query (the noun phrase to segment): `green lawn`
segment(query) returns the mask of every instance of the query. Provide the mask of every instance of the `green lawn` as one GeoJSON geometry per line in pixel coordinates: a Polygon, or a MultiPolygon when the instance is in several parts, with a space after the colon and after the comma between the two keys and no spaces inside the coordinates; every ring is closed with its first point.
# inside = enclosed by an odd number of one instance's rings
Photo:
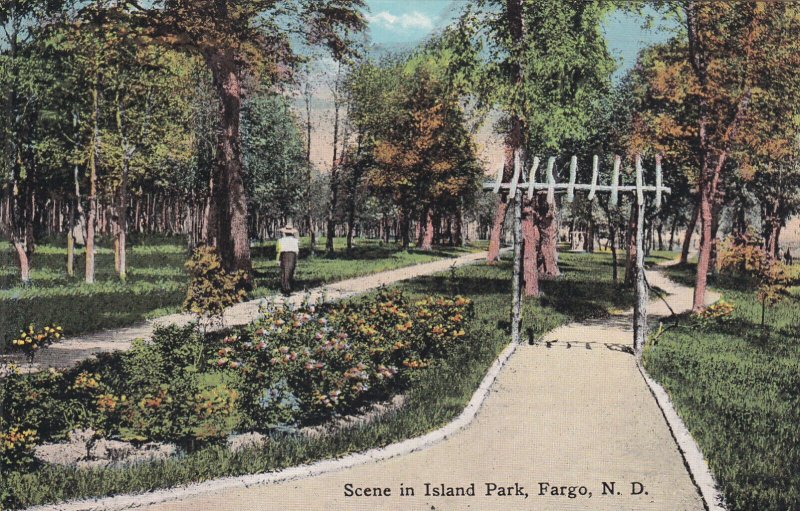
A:
{"type": "MultiPolygon", "coordinates": [[[[51,322],[61,325],[68,335],[108,328],[127,326],[143,319],[178,311],[186,293],[187,277],[183,265],[188,256],[186,245],[182,238],[132,236],[128,254],[128,280],[123,284],[114,274],[112,250],[107,243],[101,243],[96,253],[96,282],[93,286],[83,283],[83,251],[76,255],[76,278],[66,276],[66,248],[62,242],[39,245],[34,256],[30,285],[26,287],[19,285],[16,265],[9,243],[0,242],[0,354],[5,347],[7,340],[18,333],[19,329],[31,322],[41,325],[51,322]]],[[[441,248],[428,253],[419,251],[404,251],[394,244],[383,244],[373,240],[357,240],[354,248],[349,254],[344,251],[345,239],[335,239],[336,253],[330,259],[321,254],[309,257],[308,240],[304,238],[301,249],[301,256],[296,275],[298,288],[313,287],[320,284],[431,261],[445,257],[453,257],[483,248],[480,244],[462,248],[441,248]]],[[[275,293],[279,287],[274,241],[259,244],[253,248],[256,287],[251,296],[258,297],[275,293]]],[[[317,247],[324,247],[324,237],[317,247]]]]}
{"type": "MultiPolygon", "coordinates": [[[[761,310],[754,291],[745,289],[738,282],[716,282],[716,288],[735,309],[728,320],[703,322],[689,316],[682,316],[676,325],[658,338],[656,344],[646,347],[645,360],[647,369],[668,391],[679,413],[701,448],[720,485],[731,511],[800,510],[800,371],[800,288],[793,288],[790,298],[767,311],[768,331],[763,333],[760,326],[761,310]]],[[[694,270],[690,269],[668,269],[671,278],[689,285],[694,284],[694,270]]]]}
{"type": "MultiPolygon", "coordinates": [[[[509,342],[509,321],[511,264],[506,260],[495,266],[477,264],[396,285],[412,297],[433,294],[464,294],[474,300],[475,316],[466,326],[467,335],[462,345],[452,351],[442,362],[421,371],[407,392],[407,404],[401,412],[387,415],[369,424],[346,429],[331,435],[313,439],[293,435],[277,436],[263,448],[252,448],[233,453],[218,445],[207,446],[191,454],[161,462],[114,469],[79,470],[48,466],[27,474],[10,473],[0,485],[0,494],[7,493],[9,501],[20,507],[86,497],[144,491],[214,478],[277,470],[285,467],[360,451],[420,435],[439,427],[456,417],[464,408],[490,365],[509,342]]],[[[524,330],[533,340],[556,326],[578,319],[608,316],[609,310],[631,306],[632,292],[616,290],[611,282],[610,257],[603,255],[564,254],[560,259],[565,276],[555,281],[543,283],[544,298],[524,302],[524,330]]]]}

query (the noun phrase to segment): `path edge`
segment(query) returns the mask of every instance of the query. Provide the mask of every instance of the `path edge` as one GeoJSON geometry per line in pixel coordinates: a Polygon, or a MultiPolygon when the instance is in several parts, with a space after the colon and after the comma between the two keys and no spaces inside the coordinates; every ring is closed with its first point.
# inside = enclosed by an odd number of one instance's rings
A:
{"type": "Polygon", "coordinates": [[[26,511],[118,511],[168,502],[213,493],[219,491],[302,479],[342,470],[364,464],[386,460],[394,457],[424,450],[437,444],[466,428],[473,422],[501,371],[515,352],[518,345],[511,341],[493,362],[466,407],[454,420],[427,434],[340,458],[323,460],[310,464],[291,467],[275,472],[220,478],[185,486],[163,489],[146,493],[121,495],[31,507],[26,511]]]}
{"type": "Polygon", "coordinates": [[[641,363],[636,363],[638,369],[660,409],[683,460],[692,481],[699,491],[706,511],[727,511],[723,497],[717,488],[717,484],[699,447],[681,418],[678,414],[667,391],[657,382],[652,378],[641,363]]]}

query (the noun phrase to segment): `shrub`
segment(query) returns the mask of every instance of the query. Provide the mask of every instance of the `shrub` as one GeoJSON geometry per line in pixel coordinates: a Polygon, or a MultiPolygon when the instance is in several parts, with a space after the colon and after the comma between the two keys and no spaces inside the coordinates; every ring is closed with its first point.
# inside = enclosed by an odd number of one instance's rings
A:
{"type": "Polygon", "coordinates": [[[23,429],[17,425],[7,430],[0,430],[0,468],[6,470],[23,469],[33,461],[33,449],[36,443],[37,438],[36,431],[31,429],[23,429]]]}
{"type": "Polygon", "coordinates": [[[191,279],[183,306],[185,310],[194,314],[202,321],[212,322],[221,318],[225,308],[242,301],[247,296],[244,287],[247,278],[245,272],[241,271],[231,274],[227,273],[223,267],[215,248],[206,246],[197,247],[185,266],[189,273],[191,279]]]}
{"type": "Polygon", "coordinates": [[[63,330],[60,326],[47,325],[40,330],[36,330],[35,326],[32,322],[26,330],[21,330],[20,334],[17,338],[10,341],[10,347],[12,351],[21,351],[25,354],[29,364],[33,363],[36,353],[40,350],[48,347],[61,339],[63,330]]]}
{"type": "Polygon", "coordinates": [[[70,404],[65,399],[65,390],[67,383],[62,373],[53,369],[31,374],[21,374],[17,368],[12,366],[8,374],[0,386],[0,431],[4,431],[14,426],[37,431],[39,440],[62,439],[68,427],[66,420],[70,404]]]}
{"type": "Polygon", "coordinates": [[[720,300],[706,308],[695,316],[700,327],[706,329],[713,329],[720,323],[724,323],[729,321],[733,318],[734,306],[723,299],[720,300]]]}
{"type": "Polygon", "coordinates": [[[260,319],[241,332],[226,337],[211,363],[218,367],[230,369],[241,375],[242,410],[248,428],[265,429],[318,420],[351,409],[366,396],[386,394],[391,382],[401,387],[416,370],[430,365],[465,335],[463,322],[472,315],[472,303],[466,298],[428,298],[412,303],[398,292],[381,292],[375,297],[349,303],[332,305],[307,305],[295,310],[282,307],[265,311],[260,319]]]}
{"type": "Polygon", "coordinates": [[[138,343],[124,356],[122,364],[129,399],[123,418],[121,433],[124,438],[138,440],[174,440],[188,442],[218,437],[228,433],[232,427],[230,419],[234,412],[238,394],[223,383],[208,379],[203,373],[204,347],[203,336],[193,324],[184,327],[172,326],[156,329],[151,343],[138,343]]]}

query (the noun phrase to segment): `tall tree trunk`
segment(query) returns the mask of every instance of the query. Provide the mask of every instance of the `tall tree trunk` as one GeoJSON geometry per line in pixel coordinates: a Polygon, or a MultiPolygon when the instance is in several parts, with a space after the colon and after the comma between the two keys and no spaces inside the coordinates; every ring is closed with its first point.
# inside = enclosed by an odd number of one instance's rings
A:
{"type": "Polygon", "coordinates": [[[311,91],[309,83],[307,81],[304,91],[304,98],[306,113],[306,211],[304,217],[304,222],[309,234],[310,240],[310,255],[314,257],[316,250],[316,232],[312,220],[311,214],[313,201],[312,176],[311,148],[312,140],[311,103],[311,91]]]}
{"type": "Polygon", "coordinates": [[[636,206],[632,203],[630,215],[627,227],[626,254],[626,258],[624,284],[626,286],[630,286],[634,284],[635,276],[635,264],[637,244],[637,234],[636,230],[637,226],[636,206]]]}
{"type": "Polygon", "coordinates": [[[679,265],[686,265],[688,261],[688,256],[691,246],[691,241],[698,221],[700,209],[700,198],[699,196],[693,212],[692,217],[687,225],[683,241],[679,265]]]}
{"type": "Polygon", "coordinates": [[[356,207],[359,184],[361,179],[361,161],[360,159],[362,147],[362,138],[360,133],[358,137],[356,156],[356,161],[351,170],[348,191],[348,207],[347,230],[347,252],[351,251],[353,246],[353,238],[355,226],[356,207]]]}
{"type": "Polygon", "coordinates": [[[333,151],[332,166],[330,176],[330,199],[327,218],[326,241],[326,252],[329,256],[334,253],[334,240],[336,233],[336,220],[335,216],[338,205],[339,179],[339,165],[340,165],[338,152],[339,138],[341,99],[339,93],[341,66],[341,62],[338,62],[336,80],[333,93],[334,99],[333,151]]]}
{"type": "Polygon", "coordinates": [[[400,229],[402,238],[402,249],[407,251],[410,247],[410,230],[411,226],[410,213],[407,209],[402,212],[401,223],[400,229]]]}
{"type": "Polygon", "coordinates": [[[117,272],[120,280],[125,282],[127,275],[126,242],[127,229],[128,227],[127,221],[128,205],[128,185],[129,167],[128,156],[123,156],[123,162],[122,175],[119,192],[117,211],[117,240],[118,262],[117,272]]]}
{"type": "Polygon", "coordinates": [[[93,284],[95,280],[95,233],[97,221],[98,208],[97,199],[97,157],[99,150],[99,86],[97,82],[98,78],[96,76],[92,91],[92,139],[89,154],[88,166],[89,174],[89,193],[87,199],[88,210],[87,217],[85,248],[85,282],[89,284],[93,284]]]}
{"type": "Polygon", "coordinates": [[[695,313],[703,310],[705,306],[705,293],[707,285],[707,279],[711,260],[712,244],[712,213],[713,209],[710,185],[701,186],[700,197],[699,213],[700,227],[700,246],[692,308],[695,313]]]}
{"type": "Polygon", "coordinates": [[[233,50],[221,49],[214,52],[207,58],[219,100],[219,114],[220,124],[217,143],[215,210],[217,215],[215,228],[220,256],[227,270],[232,271],[243,270],[250,277],[252,268],[247,220],[248,208],[246,193],[244,186],[240,131],[240,118],[242,94],[238,65],[233,50]]]}
{"type": "Polygon", "coordinates": [[[539,231],[536,226],[536,214],[533,202],[535,198],[530,201],[526,199],[522,210],[523,259],[523,270],[524,292],[525,296],[530,297],[536,297],[540,295],[538,270],[538,257],[537,253],[539,245],[539,231]]]}
{"type": "Polygon", "coordinates": [[[432,208],[429,206],[424,209],[421,220],[424,222],[423,224],[420,249],[424,251],[431,251],[434,237],[434,217],[432,208]]]}
{"type": "Polygon", "coordinates": [[[680,215],[676,213],[673,218],[670,231],[669,244],[669,251],[674,250],[674,244],[676,231],[679,220],[680,215]]]}
{"type": "Polygon", "coordinates": [[[540,277],[551,278],[559,277],[560,273],[557,262],[558,252],[557,253],[558,233],[558,229],[555,214],[555,206],[549,203],[545,194],[538,194],[538,205],[537,212],[540,237],[538,260],[538,269],[540,277]]]}

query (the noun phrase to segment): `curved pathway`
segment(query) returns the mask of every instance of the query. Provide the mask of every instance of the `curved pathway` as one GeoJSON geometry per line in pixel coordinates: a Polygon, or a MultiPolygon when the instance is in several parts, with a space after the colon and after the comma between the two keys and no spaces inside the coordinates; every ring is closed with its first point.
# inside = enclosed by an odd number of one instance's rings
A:
{"type": "MultiPolygon", "coordinates": [[[[266,303],[281,303],[300,304],[306,297],[315,300],[323,297],[327,300],[338,300],[397,282],[446,271],[453,266],[461,266],[486,259],[486,252],[476,252],[453,258],[447,258],[333,283],[315,288],[305,292],[296,292],[287,298],[277,295],[244,302],[226,309],[224,316],[224,326],[229,327],[246,325],[258,317],[260,306],[266,303]]],[[[30,368],[21,355],[12,355],[7,358],[15,361],[23,372],[41,370],[50,367],[64,369],[99,353],[129,349],[133,340],[150,338],[156,327],[168,325],[186,325],[195,318],[189,314],[183,313],[164,316],[126,328],[112,329],[67,338],[62,342],[52,346],[37,355],[35,364],[30,368]]]]}
{"type": "MultiPolygon", "coordinates": [[[[705,507],[661,411],[627,347],[631,344],[631,312],[605,320],[569,324],[551,331],[537,344],[519,346],[498,376],[473,423],[423,450],[314,475],[303,474],[303,468],[288,470],[283,481],[246,487],[240,483],[210,485],[215,490],[201,493],[202,486],[158,492],[143,500],[163,502],[145,507],[148,511],[253,510],[462,510],[626,510],[701,511],[705,507]],[[391,496],[348,496],[348,484],[355,488],[391,488],[391,496]],[[474,488],[475,496],[434,496],[432,488],[451,487],[474,488]],[[400,487],[415,489],[414,496],[400,496],[400,487]],[[431,490],[426,496],[426,482],[431,490]]],[[[657,272],[648,271],[649,282],[670,294],[665,298],[677,314],[691,307],[691,289],[671,282],[657,272]]],[[[62,507],[67,509],[110,509],[139,504],[133,495],[62,507]]],[[[670,312],[660,299],[650,303],[651,322],[670,312]]],[[[709,303],[718,297],[709,293],[709,303]]]]}

